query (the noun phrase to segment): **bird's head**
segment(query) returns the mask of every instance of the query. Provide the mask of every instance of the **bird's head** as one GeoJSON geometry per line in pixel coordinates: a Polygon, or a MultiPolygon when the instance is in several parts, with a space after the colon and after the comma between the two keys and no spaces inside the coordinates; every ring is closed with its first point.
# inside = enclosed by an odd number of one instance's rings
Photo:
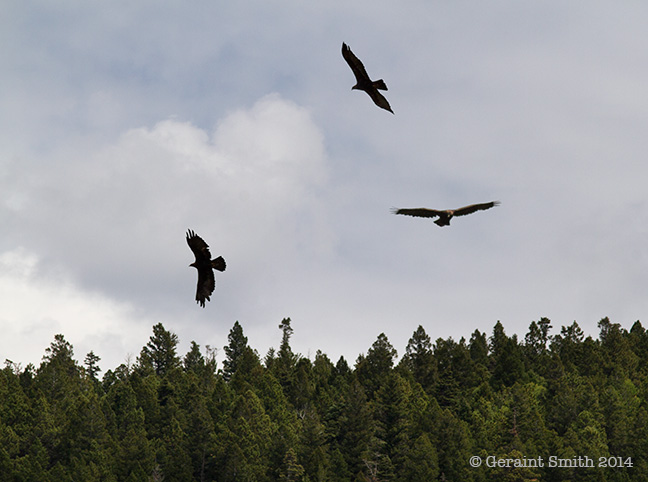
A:
{"type": "Polygon", "coordinates": [[[351,90],[359,90],[358,84],[354,85],[352,88],[351,86],[351,90]]]}
{"type": "Polygon", "coordinates": [[[193,267],[197,268],[196,263],[197,262],[194,262],[190,264],[189,267],[193,267]]]}

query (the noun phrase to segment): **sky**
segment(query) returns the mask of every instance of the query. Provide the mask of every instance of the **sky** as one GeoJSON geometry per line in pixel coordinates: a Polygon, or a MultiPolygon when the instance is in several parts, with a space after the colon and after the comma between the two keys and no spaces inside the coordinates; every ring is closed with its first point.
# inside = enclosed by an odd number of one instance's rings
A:
{"type": "Polygon", "coordinates": [[[137,357],[158,323],[179,336],[179,356],[188,352],[190,340],[222,351],[235,320],[240,322],[251,346],[262,356],[281,342],[280,320],[292,318],[292,350],[312,359],[318,349],[335,361],[342,355],[351,363],[384,332],[401,357],[414,330],[421,324],[432,339],[469,337],[477,329],[490,335],[497,321],[522,340],[531,322],[549,317],[555,334],[575,320],[587,335],[598,336],[597,322],[604,317],[629,329],[636,320],[648,323],[648,38],[645,34],[648,4],[632,3],[494,0],[486,3],[374,0],[311,2],[288,0],[236,2],[48,2],[7,2],[0,16],[0,360],[38,364],[57,332],[63,334],[80,362],[91,349],[104,372],[137,357]],[[194,302],[197,274],[184,236],[191,228],[227,261],[227,271],[216,274],[216,290],[204,310],[194,302]],[[374,79],[384,78],[394,115],[376,107],[365,93],[350,90],[355,80],[339,49],[346,41],[374,79]],[[441,229],[428,219],[391,215],[392,207],[452,208],[495,200],[502,201],[499,207],[456,219],[441,229]]]}

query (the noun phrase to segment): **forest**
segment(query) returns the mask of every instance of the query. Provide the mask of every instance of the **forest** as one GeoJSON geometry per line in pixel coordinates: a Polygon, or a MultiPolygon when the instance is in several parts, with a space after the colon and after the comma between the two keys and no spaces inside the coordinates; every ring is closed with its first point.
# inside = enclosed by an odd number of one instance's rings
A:
{"type": "Polygon", "coordinates": [[[507,334],[499,321],[489,335],[476,329],[469,338],[432,340],[421,325],[413,334],[400,358],[384,333],[351,364],[343,357],[334,362],[319,350],[312,360],[292,351],[290,341],[294,329],[289,317],[279,323],[279,349],[271,349],[263,357],[250,347],[238,320],[230,330],[222,364],[217,367],[216,349],[193,342],[184,357],[177,352],[179,337],[158,324],[137,358],[101,375],[100,358],[90,351],[81,363],[75,359],[72,345],[59,333],[45,352],[39,367],[7,361],[0,373],[0,481],[337,481],[648,481],[648,334],[639,320],[628,330],[604,317],[598,322],[599,338],[586,337],[576,322],[553,334],[550,319],[533,320],[523,340],[507,334]],[[595,466],[550,466],[549,457],[574,460],[588,457],[595,466]],[[521,461],[534,458],[545,464],[486,463],[495,460],[521,461]],[[482,462],[478,468],[468,462],[476,455],[482,462]]]}

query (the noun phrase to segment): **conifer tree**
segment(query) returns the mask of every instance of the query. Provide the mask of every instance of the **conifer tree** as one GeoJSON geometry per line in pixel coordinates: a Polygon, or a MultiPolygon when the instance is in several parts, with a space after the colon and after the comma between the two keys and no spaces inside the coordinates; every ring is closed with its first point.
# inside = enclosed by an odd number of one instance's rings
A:
{"type": "Polygon", "coordinates": [[[103,482],[161,480],[240,481],[302,480],[309,482],[456,480],[581,480],[648,481],[648,334],[638,321],[628,330],[604,317],[599,323],[599,338],[586,337],[576,322],[549,337],[550,320],[532,322],[522,345],[497,322],[490,338],[476,329],[467,340],[439,339],[432,345],[423,328],[418,327],[406,347],[402,362],[395,368],[396,351],[383,333],[351,369],[342,356],[335,365],[321,350],[311,359],[294,352],[290,346],[292,327],[288,317],[281,322],[282,344],[261,364],[258,353],[249,347],[238,322],[231,331],[223,376],[216,372],[215,351],[207,347],[204,355],[195,341],[181,361],[176,353],[178,338],[158,323],[134,366],[128,361],[105,374],[101,383],[97,379],[99,358],[90,350],[81,367],[74,358],[73,346],[58,333],[38,368],[7,361],[0,371],[0,481],[96,480],[103,482]],[[631,458],[632,466],[607,470],[562,468],[468,467],[470,455],[518,458],[555,455],[565,459],[579,456],[631,458]],[[437,367],[438,377],[429,382],[437,367]]]}
{"type": "Polygon", "coordinates": [[[355,477],[364,472],[365,466],[363,459],[367,459],[367,454],[374,431],[374,425],[364,389],[358,380],[353,380],[346,395],[340,416],[337,437],[340,446],[340,450],[344,456],[349,472],[355,477]]]}
{"type": "Polygon", "coordinates": [[[107,396],[109,404],[108,412],[109,424],[115,444],[114,451],[111,455],[112,467],[112,472],[117,476],[118,480],[138,480],[137,477],[142,477],[146,478],[152,472],[155,465],[154,454],[146,432],[146,423],[142,409],[137,406],[137,398],[130,384],[126,381],[113,386],[107,396]]]}
{"type": "Polygon", "coordinates": [[[289,482],[302,482],[304,474],[304,469],[301,465],[297,463],[297,457],[294,448],[289,448],[285,456],[283,461],[283,465],[281,473],[279,480],[289,482]]]}
{"type": "Polygon", "coordinates": [[[435,389],[438,382],[438,371],[437,362],[433,355],[431,339],[420,324],[417,329],[413,334],[408,343],[401,364],[407,367],[413,375],[414,380],[421,384],[424,389],[430,393],[435,389]]]}
{"type": "Polygon", "coordinates": [[[191,341],[190,346],[190,350],[185,356],[183,360],[183,366],[186,371],[191,371],[195,373],[199,373],[204,368],[205,364],[205,359],[200,351],[200,347],[195,341],[191,341]]]}
{"type": "Polygon", "coordinates": [[[98,365],[98,363],[101,359],[99,356],[95,355],[93,351],[91,351],[85,356],[84,363],[86,367],[86,372],[91,379],[97,381],[97,375],[101,370],[98,365]]]}
{"type": "Polygon", "coordinates": [[[228,345],[224,347],[226,357],[223,363],[223,378],[227,381],[229,381],[238,368],[240,358],[242,357],[247,347],[248,338],[244,336],[242,327],[237,320],[228,334],[228,345]]]}
{"type": "Polygon", "coordinates": [[[141,368],[152,367],[156,375],[161,377],[180,366],[180,360],[177,354],[178,336],[164,328],[161,322],[153,326],[153,334],[150,338],[148,343],[141,351],[140,356],[138,361],[141,368]]]}
{"type": "Polygon", "coordinates": [[[290,345],[290,339],[294,331],[294,330],[291,326],[291,320],[289,317],[283,319],[279,326],[282,331],[282,339],[278,354],[278,362],[280,366],[280,371],[287,374],[292,370],[298,358],[293,352],[290,345]]]}
{"type": "MultiPolygon", "coordinates": [[[[376,427],[374,436],[379,442],[378,446],[376,451],[389,460],[390,470],[400,471],[404,465],[405,459],[410,446],[410,436],[411,422],[409,406],[412,392],[408,383],[395,372],[391,372],[377,393],[373,406],[373,417],[376,427]]],[[[382,473],[383,477],[387,474],[382,473]]]]}
{"type": "Polygon", "coordinates": [[[490,340],[490,351],[492,354],[492,376],[490,380],[492,386],[498,388],[502,385],[506,386],[510,386],[518,380],[523,380],[525,376],[524,360],[521,348],[517,340],[517,336],[508,337],[504,331],[503,325],[498,321],[493,330],[493,334],[490,340]]]}
{"type": "Polygon", "coordinates": [[[304,467],[305,475],[312,481],[325,480],[328,472],[329,462],[328,446],[325,433],[325,427],[321,422],[318,413],[312,408],[306,408],[299,417],[300,421],[298,428],[298,441],[297,450],[298,457],[304,467]]]}
{"type": "Polygon", "coordinates": [[[475,364],[478,365],[487,366],[488,360],[488,345],[486,333],[482,333],[478,330],[475,330],[471,336],[469,346],[470,357],[475,364]]]}
{"type": "Polygon", "coordinates": [[[370,399],[373,398],[374,392],[378,389],[382,382],[387,376],[393,367],[397,352],[391,344],[385,334],[381,333],[368,351],[366,357],[360,356],[356,363],[356,372],[359,380],[365,388],[370,399]]]}
{"type": "Polygon", "coordinates": [[[408,482],[429,481],[437,480],[439,474],[438,457],[436,449],[430,440],[428,434],[424,433],[417,438],[409,449],[407,456],[404,460],[400,480],[408,482]]]}

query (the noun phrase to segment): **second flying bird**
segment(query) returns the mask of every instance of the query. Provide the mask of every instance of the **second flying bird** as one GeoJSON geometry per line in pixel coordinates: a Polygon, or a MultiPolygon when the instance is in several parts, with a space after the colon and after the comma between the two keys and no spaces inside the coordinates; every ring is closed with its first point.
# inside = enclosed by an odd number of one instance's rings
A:
{"type": "Polygon", "coordinates": [[[387,91],[388,89],[385,83],[382,79],[372,81],[366,71],[362,62],[356,57],[347,44],[343,42],[342,47],[342,55],[352,70],[356,78],[356,83],[351,89],[361,90],[367,93],[376,105],[394,114],[387,100],[379,91],[379,89],[387,91]]]}

